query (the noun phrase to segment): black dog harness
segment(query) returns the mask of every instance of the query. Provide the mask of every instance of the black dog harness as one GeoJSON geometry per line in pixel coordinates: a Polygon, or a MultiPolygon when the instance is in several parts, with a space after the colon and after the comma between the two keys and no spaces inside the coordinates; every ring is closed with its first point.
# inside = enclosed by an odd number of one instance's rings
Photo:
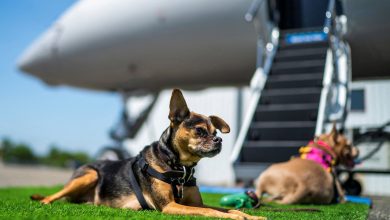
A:
{"type": "Polygon", "coordinates": [[[141,188],[137,179],[133,171],[138,167],[142,173],[158,179],[171,185],[174,196],[174,198],[183,198],[183,194],[184,186],[196,186],[196,178],[193,177],[194,171],[194,166],[190,167],[182,166],[175,166],[173,170],[161,173],[156,170],[148,164],[144,157],[142,153],[141,153],[131,161],[130,178],[130,184],[143,210],[151,209],[147,203],[143,195],[141,188]]]}

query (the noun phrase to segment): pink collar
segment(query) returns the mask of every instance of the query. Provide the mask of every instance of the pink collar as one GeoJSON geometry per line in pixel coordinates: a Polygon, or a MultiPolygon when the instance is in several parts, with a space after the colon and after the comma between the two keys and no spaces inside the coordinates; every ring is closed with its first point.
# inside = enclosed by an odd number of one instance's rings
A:
{"type": "Polygon", "coordinates": [[[300,158],[304,159],[311,160],[319,164],[326,170],[330,173],[332,166],[333,166],[335,161],[334,159],[330,153],[332,153],[334,154],[334,152],[332,148],[326,143],[322,141],[316,141],[318,142],[310,141],[308,145],[304,147],[301,147],[299,151],[301,155],[300,154],[300,158]],[[311,147],[316,145],[320,145],[319,146],[323,147],[330,152],[329,153],[324,150],[319,148],[313,147],[311,147]]]}
{"type": "Polygon", "coordinates": [[[314,144],[314,145],[316,144],[320,146],[325,148],[327,150],[332,154],[335,155],[335,153],[330,145],[329,146],[326,142],[319,140],[317,142],[311,141],[310,140],[309,145],[314,144]]]}

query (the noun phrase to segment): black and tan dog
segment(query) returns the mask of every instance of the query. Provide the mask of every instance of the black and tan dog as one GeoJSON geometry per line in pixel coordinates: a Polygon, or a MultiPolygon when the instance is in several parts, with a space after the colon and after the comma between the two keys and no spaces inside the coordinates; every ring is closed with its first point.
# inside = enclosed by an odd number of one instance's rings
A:
{"type": "Polygon", "coordinates": [[[219,208],[209,207],[203,204],[202,199],[193,174],[193,168],[202,157],[213,157],[221,151],[222,139],[217,136],[217,129],[224,133],[231,132],[227,122],[216,116],[206,116],[189,111],[188,107],[180,90],[176,89],[172,93],[169,116],[170,125],[163,133],[159,141],[145,147],[136,158],[119,161],[100,161],[85,165],[75,171],[71,179],[62,190],[52,195],[44,197],[39,195],[33,195],[31,198],[45,204],[49,204],[64,197],[68,198],[71,202],[82,203],[89,203],[97,205],[104,205],[117,208],[126,208],[134,210],[149,209],[155,209],[169,214],[192,215],[198,215],[212,217],[238,219],[266,219],[262,217],[251,216],[236,210],[227,210],[219,208]]]}

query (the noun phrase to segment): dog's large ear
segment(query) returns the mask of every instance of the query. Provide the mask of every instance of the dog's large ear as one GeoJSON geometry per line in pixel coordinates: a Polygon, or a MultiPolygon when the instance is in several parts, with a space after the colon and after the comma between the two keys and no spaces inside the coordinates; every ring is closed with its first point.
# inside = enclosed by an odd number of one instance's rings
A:
{"type": "Polygon", "coordinates": [[[174,89],[172,92],[170,103],[170,108],[169,117],[168,117],[171,122],[175,124],[180,123],[186,119],[190,114],[190,112],[188,108],[185,100],[182,93],[179,89],[174,89]]]}
{"type": "Polygon", "coordinates": [[[333,122],[332,130],[331,130],[330,134],[329,134],[332,139],[334,142],[335,143],[337,143],[339,133],[337,129],[336,124],[337,123],[333,122]]]}
{"type": "Polygon", "coordinates": [[[228,124],[222,119],[217,116],[209,116],[210,120],[214,127],[215,127],[223,133],[228,133],[230,132],[230,128],[228,124]]]}

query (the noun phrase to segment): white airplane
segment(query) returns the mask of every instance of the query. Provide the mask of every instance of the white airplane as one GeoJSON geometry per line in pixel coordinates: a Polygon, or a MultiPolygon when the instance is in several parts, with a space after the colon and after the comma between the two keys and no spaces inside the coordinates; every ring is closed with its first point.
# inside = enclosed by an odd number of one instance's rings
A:
{"type": "MultiPolygon", "coordinates": [[[[272,1],[260,0],[189,0],[185,1],[179,0],[140,1],[136,0],[83,0],[76,3],[68,10],[40,37],[26,50],[19,60],[18,65],[21,70],[37,77],[49,85],[64,85],[98,90],[124,92],[126,100],[135,94],[156,93],[165,88],[179,87],[186,89],[198,89],[216,86],[231,86],[248,85],[261,56],[263,47],[272,50],[272,46],[279,47],[272,39],[279,37],[273,33],[274,27],[279,26],[280,30],[299,27],[303,34],[307,26],[322,26],[325,19],[325,12],[330,5],[339,3],[348,22],[344,21],[347,28],[345,36],[351,48],[353,78],[367,78],[389,76],[385,69],[390,69],[390,45],[382,43],[389,39],[390,25],[386,25],[390,2],[376,0],[368,2],[363,0],[328,1],[324,0],[316,2],[300,0],[293,1],[285,0],[272,1]],[[243,18],[248,20],[256,19],[255,28],[243,18]],[[291,7],[301,6],[292,13],[291,7]],[[271,41],[271,49],[267,46],[271,41]]],[[[142,120],[134,124],[140,127],[142,120]]]]}
{"type": "MultiPolygon", "coordinates": [[[[23,54],[18,63],[20,69],[39,78],[50,85],[64,85],[110,91],[155,91],[176,86],[189,89],[195,89],[215,86],[238,85],[247,85],[255,70],[256,58],[256,34],[252,24],[245,22],[244,16],[251,5],[262,5],[258,14],[261,25],[265,27],[259,37],[266,40],[271,31],[272,22],[269,16],[269,1],[235,0],[190,0],[186,1],[176,0],[145,1],[129,0],[84,0],[79,1],[68,10],[39,38],[23,54]]],[[[360,62],[353,62],[354,76],[364,78],[386,75],[381,69],[388,69],[390,46],[382,43],[389,38],[390,25],[386,25],[387,20],[387,11],[390,7],[389,2],[381,1],[343,0],[342,4],[348,19],[347,39],[352,48],[352,57],[360,62]]],[[[292,6],[290,1],[277,1],[279,10],[292,6]]],[[[319,7],[313,3],[301,1],[309,8],[319,7]]],[[[326,7],[328,1],[321,1],[320,3],[326,7]]],[[[307,14],[308,20],[314,14],[307,14]]]]}
{"type": "Polygon", "coordinates": [[[245,22],[244,16],[252,1],[248,0],[195,0],[187,1],[175,0],[145,1],[131,0],[85,0],[79,1],[66,12],[39,38],[28,49],[19,60],[19,68],[23,71],[31,74],[41,79],[49,85],[66,85],[91,89],[115,91],[122,90],[130,91],[137,90],[157,91],[166,88],[177,86],[183,88],[194,89],[212,86],[247,84],[253,74],[256,62],[256,35],[252,24],[245,22]]]}

